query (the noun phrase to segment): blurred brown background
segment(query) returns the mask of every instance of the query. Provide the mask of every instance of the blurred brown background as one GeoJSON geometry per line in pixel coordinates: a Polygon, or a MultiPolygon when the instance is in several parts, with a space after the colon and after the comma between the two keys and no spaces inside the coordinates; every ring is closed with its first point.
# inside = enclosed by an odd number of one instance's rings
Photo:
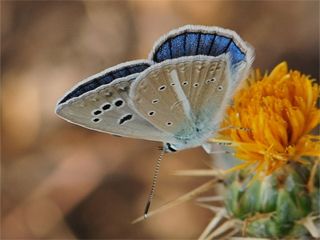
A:
{"type": "MultiPolygon", "coordinates": [[[[270,69],[282,60],[287,60],[290,66],[318,78],[319,74],[319,1],[163,1],[1,1],[1,89],[2,103],[1,126],[2,148],[1,201],[2,239],[36,239],[40,238],[71,239],[133,239],[194,239],[199,235],[212,216],[211,212],[188,203],[159,214],[140,224],[131,225],[131,221],[142,214],[151,183],[154,164],[160,152],[156,150],[159,143],[116,137],[88,130],[68,123],[58,118],[54,113],[55,103],[68,89],[80,80],[113,65],[129,60],[146,58],[155,40],[169,30],[187,24],[217,25],[235,30],[256,48],[256,59],[254,65],[264,70],[270,69]]],[[[201,148],[166,155],[162,167],[153,209],[203,183],[206,179],[172,176],[173,170],[204,168],[210,159],[201,148]]]]}

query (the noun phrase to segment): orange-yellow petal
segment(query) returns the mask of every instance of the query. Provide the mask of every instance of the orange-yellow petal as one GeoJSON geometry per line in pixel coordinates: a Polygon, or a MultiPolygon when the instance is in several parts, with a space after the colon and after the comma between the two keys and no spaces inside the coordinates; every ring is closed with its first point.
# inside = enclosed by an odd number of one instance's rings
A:
{"type": "Polygon", "coordinates": [[[248,77],[246,86],[237,93],[234,97],[232,106],[227,110],[226,118],[222,125],[223,127],[230,126],[237,127],[221,132],[221,138],[235,142],[234,146],[236,151],[235,156],[246,162],[238,167],[241,168],[251,166],[256,171],[268,175],[285,164],[289,161],[296,161],[302,163],[306,162],[300,158],[303,156],[320,156],[320,137],[312,135],[309,132],[316,127],[320,122],[320,111],[317,107],[317,102],[320,91],[319,87],[310,76],[304,75],[297,71],[288,70],[288,66],[286,62],[282,62],[273,69],[270,74],[261,74],[260,70],[256,70],[248,77]],[[240,130],[239,127],[249,129],[249,131],[240,130]]]}

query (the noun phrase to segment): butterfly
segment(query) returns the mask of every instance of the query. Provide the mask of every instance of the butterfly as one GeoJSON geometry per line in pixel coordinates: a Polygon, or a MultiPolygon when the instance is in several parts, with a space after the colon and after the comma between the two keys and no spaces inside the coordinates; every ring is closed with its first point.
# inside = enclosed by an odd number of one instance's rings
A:
{"type": "Polygon", "coordinates": [[[94,130],[121,136],[164,142],[164,152],[173,152],[206,144],[208,139],[218,131],[225,111],[234,93],[248,73],[254,58],[254,51],[252,47],[241,39],[236,32],[218,27],[187,25],[171,31],[157,40],[147,60],[136,60],[123,63],[107,69],[82,81],[74,87],[57,103],[56,112],[62,118],[72,123],[94,130]]]}

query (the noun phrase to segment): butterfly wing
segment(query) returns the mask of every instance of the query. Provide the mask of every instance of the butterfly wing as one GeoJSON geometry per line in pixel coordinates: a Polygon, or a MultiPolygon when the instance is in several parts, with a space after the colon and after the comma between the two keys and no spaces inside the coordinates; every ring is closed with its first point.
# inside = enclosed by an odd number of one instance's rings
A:
{"type": "MultiPolygon", "coordinates": [[[[130,94],[136,108],[150,123],[164,131],[174,133],[176,138],[187,139],[192,137],[194,131],[210,132],[217,129],[223,116],[224,111],[234,92],[248,71],[253,60],[253,49],[242,40],[235,32],[215,27],[193,26],[186,26],[170,32],[159,40],[155,45],[149,57],[153,61],[157,63],[142,73],[135,82],[130,94]],[[156,105],[158,101],[164,101],[160,105],[156,105]]],[[[196,144],[200,139],[195,139],[196,144]]]]}
{"type": "Polygon", "coordinates": [[[191,62],[188,64],[180,63],[180,67],[176,69],[178,75],[181,83],[186,82],[192,83],[183,88],[186,96],[190,103],[193,114],[201,119],[205,116],[209,119],[214,118],[218,123],[218,118],[211,114],[217,113],[216,109],[224,109],[227,102],[232,97],[234,92],[240,84],[241,80],[246,77],[254,58],[254,52],[253,48],[241,39],[237,33],[231,30],[214,27],[188,25],[174,30],[163,36],[156,42],[149,56],[150,59],[157,63],[170,62],[170,60],[180,61],[184,61],[186,56],[196,56],[200,59],[200,56],[208,56],[216,57],[213,63],[208,70],[208,61],[192,61],[193,67],[190,66],[191,62]],[[193,70],[193,75],[184,72],[190,72],[190,69],[199,69],[196,71],[193,70]],[[209,85],[207,81],[212,81],[209,85]]]}
{"type": "Polygon", "coordinates": [[[140,114],[155,126],[164,131],[173,133],[175,136],[184,134],[189,129],[198,127],[199,124],[205,124],[212,118],[207,116],[214,113],[218,114],[221,103],[225,96],[228,82],[226,80],[228,71],[227,66],[228,57],[225,54],[218,57],[204,56],[192,56],[169,60],[163,62],[152,66],[145,71],[138,77],[133,85],[130,95],[135,107],[140,114]]]}
{"type": "MultiPolygon", "coordinates": [[[[134,83],[130,92],[130,98],[132,99],[134,106],[140,114],[158,128],[166,132],[175,134],[183,129],[183,127],[191,125],[191,111],[188,99],[185,95],[178,78],[174,74],[177,70],[178,62],[172,60],[159,64],[155,64],[141,74],[134,83]]],[[[181,64],[191,65],[191,63],[187,61],[181,64]]]]}
{"type": "Polygon", "coordinates": [[[233,88],[239,84],[239,81],[246,77],[254,59],[254,50],[249,44],[243,41],[237,33],[231,30],[217,27],[212,27],[193,25],[187,25],[171,31],[167,34],[161,37],[155,44],[148,57],[155,62],[159,63],[170,59],[174,59],[186,56],[195,56],[199,55],[210,56],[214,56],[216,57],[225,54],[229,55],[230,61],[230,65],[231,83],[233,88]]]}
{"type": "Polygon", "coordinates": [[[69,93],[67,93],[57,105],[56,113],[67,121],[77,124],[90,129],[122,136],[138,138],[159,141],[164,141],[169,138],[165,133],[156,128],[142,117],[130,106],[129,91],[132,83],[141,72],[150,67],[151,62],[144,60],[137,60],[115,66],[93,76],[83,81],[72,89],[69,93]]]}

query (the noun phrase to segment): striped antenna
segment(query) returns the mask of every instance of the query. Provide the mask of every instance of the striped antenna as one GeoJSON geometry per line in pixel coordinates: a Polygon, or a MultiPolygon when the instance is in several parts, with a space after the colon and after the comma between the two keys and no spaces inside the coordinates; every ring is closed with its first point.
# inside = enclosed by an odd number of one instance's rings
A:
{"type": "Polygon", "coordinates": [[[151,189],[148,200],[146,204],[144,213],[144,217],[146,220],[148,212],[151,205],[152,200],[155,192],[157,180],[160,170],[160,165],[163,158],[165,152],[163,148],[158,159],[156,163],[156,165],[154,171],[153,179],[151,189]]]}

